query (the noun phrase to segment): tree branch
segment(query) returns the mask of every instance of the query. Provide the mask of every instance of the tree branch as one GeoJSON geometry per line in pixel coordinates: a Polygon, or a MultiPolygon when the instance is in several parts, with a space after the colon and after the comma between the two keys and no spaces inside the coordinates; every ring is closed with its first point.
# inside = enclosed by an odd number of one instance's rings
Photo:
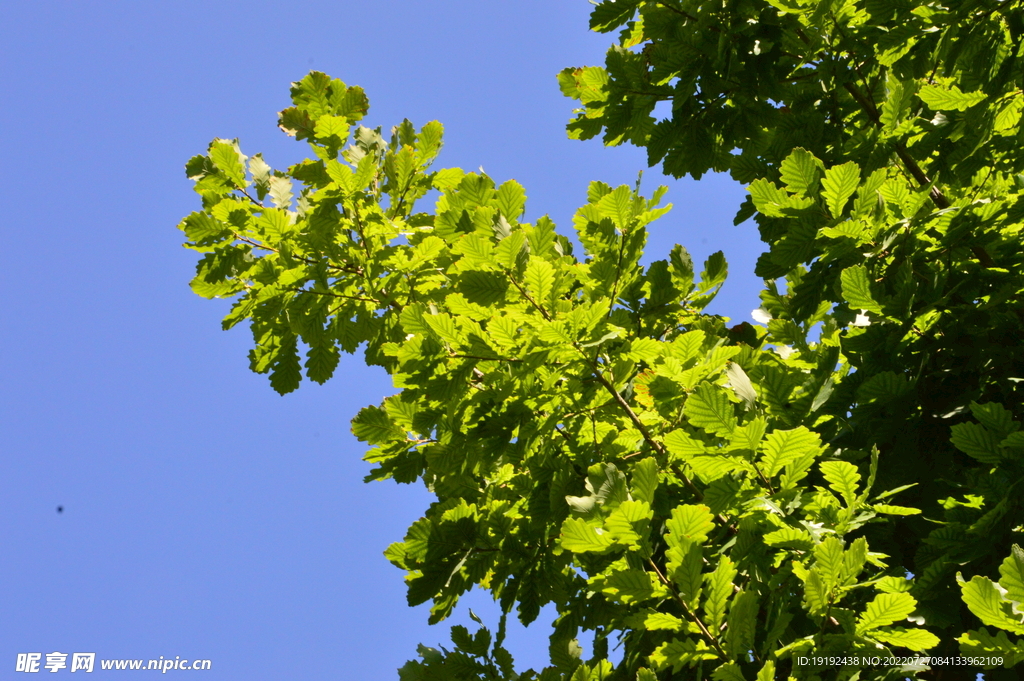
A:
{"type": "Polygon", "coordinates": [[[648,562],[651,566],[659,579],[673,595],[682,608],[687,617],[698,627],[703,635],[721,657],[724,661],[730,659],[716,638],[702,621],[689,607],[670,581],[661,571],[652,559],[648,557],[648,562]]]}

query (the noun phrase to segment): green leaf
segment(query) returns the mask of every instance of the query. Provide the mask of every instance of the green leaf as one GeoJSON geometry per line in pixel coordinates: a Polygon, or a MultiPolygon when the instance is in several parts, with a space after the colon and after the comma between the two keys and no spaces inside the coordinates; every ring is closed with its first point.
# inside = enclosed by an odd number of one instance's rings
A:
{"type": "Polygon", "coordinates": [[[550,262],[537,258],[531,258],[525,276],[525,282],[535,304],[544,306],[553,289],[554,281],[554,270],[550,262]]]}
{"type": "Polygon", "coordinates": [[[1012,413],[1001,404],[995,403],[980,404],[972,401],[970,405],[971,412],[975,419],[987,428],[995,433],[998,439],[1002,440],[1019,429],[1020,425],[1014,422],[1012,413]]]}
{"type": "Polygon", "coordinates": [[[269,180],[272,172],[271,168],[263,159],[261,154],[256,154],[248,160],[248,168],[257,190],[257,197],[261,202],[269,191],[269,180]]]}
{"type": "Polygon", "coordinates": [[[728,626],[725,633],[727,651],[731,657],[736,657],[752,649],[755,638],[757,626],[758,604],[759,598],[756,592],[743,590],[736,594],[730,607],[728,621],[728,626]]]}
{"type": "Polygon", "coordinates": [[[324,115],[316,120],[314,130],[315,137],[322,141],[334,137],[338,146],[342,145],[348,136],[350,127],[349,121],[345,117],[328,115],[324,115]]]}
{"type": "Polygon", "coordinates": [[[806,456],[813,456],[822,450],[819,437],[803,426],[789,430],[777,430],[769,434],[762,446],[763,456],[760,462],[763,473],[769,478],[773,477],[781,471],[786,464],[806,456]]]}
{"type": "Polygon", "coordinates": [[[602,552],[614,545],[611,536],[599,529],[589,525],[583,519],[570,517],[566,519],[562,526],[561,536],[559,542],[562,548],[573,553],[590,552],[602,552]]]}
{"type": "Polygon", "coordinates": [[[737,422],[733,406],[724,392],[713,384],[704,382],[699,385],[686,401],[684,410],[687,420],[694,426],[720,436],[726,436],[732,433],[736,426],[737,422]]]}
{"type": "Polygon", "coordinates": [[[686,623],[679,618],[666,613],[656,612],[652,612],[644,617],[643,625],[646,630],[657,630],[680,631],[686,629],[686,623]]]}
{"type": "Polygon", "coordinates": [[[803,605],[811,615],[820,616],[826,611],[830,604],[829,590],[822,579],[818,569],[813,569],[808,572],[804,585],[804,592],[803,605]]]}
{"type": "Polygon", "coordinates": [[[877,640],[890,645],[909,649],[916,652],[927,650],[935,647],[940,643],[940,639],[933,634],[923,629],[911,629],[893,628],[872,631],[870,636],[877,640]]]}
{"type": "Polygon", "coordinates": [[[521,254],[527,242],[527,237],[522,231],[515,231],[505,238],[501,240],[494,252],[496,259],[500,265],[507,269],[514,269],[521,254]]]}
{"type": "Polygon", "coordinates": [[[627,604],[641,602],[655,598],[662,598],[668,595],[668,591],[656,578],[654,574],[642,570],[632,569],[615,572],[605,580],[601,591],[618,601],[627,604]]]}
{"type": "Polygon", "coordinates": [[[704,605],[706,620],[705,624],[713,631],[717,631],[720,627],[724,620],[726,607],[730,597],[733,593],[733,579],[737,573],[735,566],[728,556],[722,555],[715,571],[706,577],[708,584],[707,593],[704,605]]]}
{"type": "Polygon", "coordinates": [[[590,30],[605,33],[612,31],[623,24],[634,16],[639,0],[606,0],[595,5],[590,17],[590,30]]]}
{"type": "Polygon", "coordinates": [[[1001,564],[999,570],[1001,577],[999,581],[1000,586],[1006,590],[1008,599],[1024,606],[1024,550],[1014,543],[1010,554],[1001,564]]]}
{"type": "Polygon", "coordinates": [[[997,585],[987,578],[980,576],[974,576],[971,581],[961,585],[961,597],[973,614],[984,624],[1006,630],[1016,634],[1024,634],[1024,625],[1018,619],[1011,617],[1009,604],[1003,597],[997,585]]]}
{"type": "Polygon", "coordinates": [[[944,86],[936,84],[921,87],[918,95],[929,107],[935,110],[944,110],[965,111],[969,108],[985,100],[987,96],[982,92],[976,92],[964,93],[955,85],[944,86]]]}
{"type": "Polygon", "coordinates": [[[805,196],[812,196],[816,190],[824,166],[814,155],[805,149],[797,147],[782,161],[780,169],[782,181],[786,184],[788,191],[805,196]]]}
{"type": "MultiPolygon", "coordinates": [[[[993,636],[984,628],[974,631],[969,631],[958,638],[961,654],[966,657],[977,657],[1002,658],[1002,666],[1009,668],[1024,662],[1024,641],[1011,642],[1004,631],[999,631],[993,636]]],[[[997,665],[986,665],[985,668],[991,668],[997,665]]]]}
{"type": "Polygon", "coordinates": [[[849,198],[853,195],[860,183],[860,167],[855,163],[849,162],[827,169],[822,184],[823,190],[822,194],[831,214],[834,218],[840,217],[849,198]]]}
{"type": "Polygon", "coordinates": [[[496,273],[476,270],[471,270],[463,273],[460,277],[458,283],[458,290],[473,304],[488,306],[494,306],[502,300],[509,287],[509,282],[505,277],[496,273]]]}
{"type": "Polygon", "coordinates": [[[216,140],[210,145],[209,155],[217,169],[230,179],[235,186],[241,188],[246,186],[244,162],[246,159],[239,150],[236,142],[231,142],[224,140],[216,140]]]}
{"type": "Polygon", "coordinates": [[[856,630],[858,634],[870,632],[889,625],[904,619],[915,610],[917,602],[909,593],[880,593],[868,604],[867,608],[857,621],[856,630]]]}
{"type": "Polygon", "coordinates": [[[871,507],[878,513],[889,515],[893,515],[904,516],[920,514],[922,510],[914,508],[884,504],[876,504],[871,507]]]}
{"type": "Polygon", "coordinates": [[[527,197],[524,188],[519,183],[514,180],[508,180],[498,187],[496,199],[498,208],[501,214],[505,216],[508,220],[516,221],[521,217],[524,210],[527,197]]]}
{"type": "Polygon", "coordinates": [[[626,500],[620,503],[605,522],[605,528],[608,534],[617,542],[630,546],[635,546],[640,542],[646,542],[649,531],[648,527],[652,512],[649,504],[645,501],[626,500]]]}
{"type": "Polygon", "coordinates": [[[702,640],[695,644],[692,640],[673,640],[657,647],[648,657],[650,663],[660,670],[672,668],[674,673],[686,666],[690,666],[702,660],[716,658],[717,654],[709,649],[702,640]]]}
{"type": "Polygon", "coordinates": [[[872,297],[871,286],[866,267],[862,265],[856,265],[842,270],[841,279],[843,296],[852,310],[864,310],[880,314],[882,310],[881,305],[872,297]]]}
{"type": "Polygon", "coordinates": [[[802,550],[811,550],[815,544],[812,538],[808,532],[794,528],[786,527],[769,533],[764,535],[764,542],[769,546],[777,548],[790,548],[802,550]]]}
{"type": "Polygon", "coordinates": [[[221,242],[232,236],[232,231],[229,226],[204,213],[193,212],[182,221],[179,226],[189,240],[199,246],[207,246],[221,242]]]}
{"type": "Polygon", "coordinates": [[[850,463],[839,461],[821,462],[819,467],[831,488],[842,496],[848,507],[852,507],[857,499],[857,488],[862,480],[857,467],[850,463]]]}
{"type": "Polygon", "coordinates": [[[277,176],[272,176],[269,181],[269,192],[275,207],[286,209],[290,206],[293,198],[292,187],[292,183],[288,178],[277,176]]]}
{"type": "Polygon", "coordinates": [[[631,489],[634,499],[653,504],[655,492],[658,486],[659,478],[658,464],[655,458],[649,457],[637,463],[632,470],[631,489]]]}
{"type": "Polygon", "coordinates": [[[843,575],[845,580],[856,579],[862,571],[867,559],[868,550],[867,541],[862,537],[858,537],[847,549],[844,556],[844,564],[843,575]]]}
{"type": "Polygon", "coordinates": [[[999,439],[983,425],[972,423],[954,425],[951,430],[952,434],[951,441],[956,448],[983,463],[998,464],[1002,458],[998,445],[999,439]]]}
{"type": "Polygon", "coordinates": [[[692,297],[692,305],[698,309],[703,309],[714,299],[726,280],[728,273],[728,266],[723,251],[717,251],[708,257],[704,263],[704,268],[700,274],[700,282],[696,288],[697,295],[692,297]]]}
{"type": "Polygon", "coordinates": [[[844,549],[842,541],[834,536],[830,536],[814,548],[815,568],[820,576],[826,590],[829,591],[840,583],[844,566],[844,549]]]}
{"type": "Polygon", "coordinates": [[[352,421],[352,432],[360,440],[372,445],[384,444],[403,437],[402,432],[385,410],[371,405],[362,409],[352,421]]]}
{"type": "Polygon", "coordinates": [[[666,527],[669,533],[665,540],[673,547],[678,547],[683,539],[699,544],[703,543],[714,528],[713,516],[707,506],[701,505],[681,505],[674,508],[671,513],[671,517],[666,523],[666,527]]]}
{"type": "Polygon", "coordinates": [[[705,455],[707,451],[703,443],[697,440],[681,429],[676,429],[664,437],[664,443],[670,453],[684,460],[688,460],[695,456],[705,455]]]}
{"type": "Polygon", "coordinates": [[[751,198],[757,210],[764,215],[770,217],[785,217],[784,209],[791,207],[794,203],[788,196],[773,183],[763,178],[758,178],[748,186],[751,198]]]}
{"type": "Polygon", "coordinates": [[[311,347],[307,354],[306,368],[309,378],[318,383],[322,384],[331,378],[339,362],[340,356],[336,346],[333,344],[311,347]]]}
{"type": "Polygon", "coordinates": [[[633,201],[633,196],[629,186],[621,185],[598,201],[598,208],[603,215],[609,217],[619,230],[625,231],[629,228],[633,215],[632,205],[633,201]]]}

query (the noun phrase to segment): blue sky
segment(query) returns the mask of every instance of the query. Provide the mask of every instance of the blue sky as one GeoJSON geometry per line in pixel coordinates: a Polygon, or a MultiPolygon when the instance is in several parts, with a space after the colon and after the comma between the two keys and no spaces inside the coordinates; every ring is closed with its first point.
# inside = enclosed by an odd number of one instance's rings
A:
{"type": "MultiPolygon", "coordinates": [[[[554,75],[563,67],[600,63],[612,37],[588,33],[586,0],[495,2],[98,2],[8,2],[0,30],[0,73],[4,93],[0,116],[0,193],[5,211],[0,232],[0,287],[4,301],[0,343],[0,669],[13,670],[17,652],[95,652],[98,659],[211,658],[203,679],[385,679],[415,653],[416,644],[447,641],[447,626],[427,627],[427,609],[406,607],[402,574],[381,556],[430,501],[423,487],[364,483],[363,447],[349,435],[348,419],[392,390],[385,374],[347,356],[332,382],[281,397],[247,367],[248,332],[219,330],[226,303],[199,299],[188,288],[196,254],[181,248],[176,223],[199,205],[182,165],[215,137],[239,138],[245,154],[261,152],[277,168],[301,160],[308,150],[276,130],[276,112],[288,105],[288,84],[314,68],[365,88],[371,100],[369,126],[441,119],[447,130],[440,166],[482,167],[499,182],[514,177],[527,188],[529,219],[547,213],[565,230],[591,179],[632,184],[645,163],[643,150],[569,141],[563,132],[573,104],[559,93],[554,75]]],[[[677,182],[648,169],[643,179],[647,192],[665,181],[675,210],[651,227],[650,257],[664,257],[673,243],[683,243],[698,261],[723,248],[733,274],[711,310],[744,320],[758,303],[753,264],[761,249],[753,226],[730,224],[744,190],[724,176],[677,182]]],[[[522,666],[545,664],[547,629],[542,621],[525,632],[513,630],[510,647],[522,666]]],[[[481,597],[470,603],[493,625],[494,612],[481,597]]],[[[96,671],[91,678],[119,678],[125,673],[96,671]]]]}

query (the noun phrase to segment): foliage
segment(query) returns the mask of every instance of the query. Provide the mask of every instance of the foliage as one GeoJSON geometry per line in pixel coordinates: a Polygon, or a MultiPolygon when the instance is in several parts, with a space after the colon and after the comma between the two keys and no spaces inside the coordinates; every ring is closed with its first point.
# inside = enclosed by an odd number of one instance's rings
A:
{"type": "Polygon", "coordinates": [[[556,608],[547,669],[515,673],[499,632],[453,630],[454,650],[426,648],[399,673],[403,681],[453,679],[841,679],[953,678],[944,664],[861,665],[849,658],[967,655],[1006,668],[1024,657],[1024,624],[1024,553],[1011,547],[1023,524],[1015,487],[1024,477],[1022,454],[1020,224],[1024,214],[1020,83],[1024,37],[1020,3],[967,1],[949,7],[912,0],[730,0],[723,3],[620,0],[596,5],[591,27],[621,33],[604,66],[565,70],[559,82],[581,105],[569,135],[639,144],[672,175],[727,171],[751,189],[736,221],[753,216],[769,249],[759,261],[764,326],[735,325],[703,311],[727,277],[722,254],[711,256],[698,275],[682,246],[647,267],[640,265],[648,225],[670,208],[632,188],[594,182],[573,221],[583,254],[545,217],[526,223],[524,188],[458,169],[433,169],[443,138],[441,124],[401,122],[390,134],[356,125],[369,107],[362,91],[315,71],[296,83],[279,127],[310,145],[315,157],[281,172],[223,139],[186,165],[204,207],[181,222],[191,248],[202,254],[192,289],[205,297],[236,297],[224,328],[250,321],[255,343],[250,365],[282,393],[332,376],[341,353],[364,348],[366,361],[388,370],[399,393],[357,414],[352,431],[370,446],[371,478],[424,483],[438,498],[386,557],[406,572],[410,605],[432,601],[431,621],[442,621],[473,586],[490,591],[506,613],[532,623],[548,603],[556,608]],[[433,213],[416,212],[417,201],[433,189],[439,195],[433,213]],[[576,641],[582,629],[595,634],[589,657],[576,641]],[[658,101],[672,101],[669,119],[652,117],[658,101]],[[815,664],[815,658],[846,657],[847,664],[815,664]]]}

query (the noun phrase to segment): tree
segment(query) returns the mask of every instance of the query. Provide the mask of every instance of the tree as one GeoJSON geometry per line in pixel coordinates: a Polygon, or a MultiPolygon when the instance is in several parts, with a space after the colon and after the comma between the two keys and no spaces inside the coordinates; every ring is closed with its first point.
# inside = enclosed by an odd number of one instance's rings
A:
{"type": "Polygon", "coordinates": [[[1023,525],[1015,487],[1024,479],[1020,343],[1024,311],[1020,232],[1024,214],[1021,133],[1024,10],[1019,2],[974,0],[946,5],[915,0],[730,0],[726,2],[609,0],[594,7],[592,29],[621,32],[603,67],[568,69],[559,76],[563,91],[583,105],[569,126],[570,136],[638,144],[675,176],[726,170],[750,188],[736,223],[753,216],[768,250],[758,262],[764,325],[736,324],[702,312],[726,279],[726,262],[715,253],[698,276],[682,246],[648,267],[640,266],[647,226],[670,208],[632,188],[594,183],[573,221],[583,254],[546,218],[522,223],[526,195],[518,183],[432,165],[441,148],[442,126],[401,123],[390,134],[357,125],[369,107],[362,91],[315,71],[294,85],[279,127],[310,145],[315,157],[281,172],[223,139],[186,165],[204,207],[181,222],[191,248],[203,254],[191,287],[203,297],[238,297],[223,326],[250,321],[255,343],[250,364],[284,394],[307,378],[326,382],[346,350],[388,370],[399,393],[357,414],[352,431],[370,446],[371,478],[425,483],[438,499],[385,555],[407,573],[410,605],[432,600],[431,622],[441,621],[473,585],[491,591],[504,612],[496,633],[452,628],[453,650],[424,648],[399,674],[405,680],[517,678],[503,641],[506,614],[531,623],[548,602],[556,606],[548,669],[520,673],[520,679],[949,679],[1001,675],[1024,657],[1024,601],[1024,552],[1014,545],[1023,525]],[[575,639],[581,629],[595,631],[594,655],[585,661],[575,639]],[[417,201],[433,188],[441,194],[433,213],[416,212],[417,201]],[[653,117],[658,101],[671,101],[671,118],[653,117]]]}

